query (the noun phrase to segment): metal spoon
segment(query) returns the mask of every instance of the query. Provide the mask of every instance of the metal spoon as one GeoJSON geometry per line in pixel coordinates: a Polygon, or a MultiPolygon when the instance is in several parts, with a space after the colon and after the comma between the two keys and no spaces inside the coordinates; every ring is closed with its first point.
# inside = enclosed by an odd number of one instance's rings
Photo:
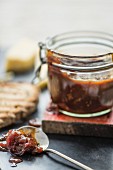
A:
{"type": "Polygon", "coordinates": [[[80,167],[86,170],[95,170],[91,168],[71,158],[57,151],[52,149],[48,149],[49,144],[49,140],[46,134],[40,129],[30,126],[23,126],[18,129],[20,132],[21,130],[24,131],[25,134],[35,133],[35,135],[34,135],[38,143],[40,143],[40,147],[42,147],[44,152],[51,152],[58,155],[59,156],[67,160],[80,167]]]}

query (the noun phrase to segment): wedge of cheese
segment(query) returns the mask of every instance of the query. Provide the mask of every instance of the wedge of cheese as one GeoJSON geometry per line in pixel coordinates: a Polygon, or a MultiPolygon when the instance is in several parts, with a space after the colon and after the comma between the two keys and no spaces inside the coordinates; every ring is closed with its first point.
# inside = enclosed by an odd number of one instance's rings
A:
{"type": "Polygon", "coordinates": [[[35,62],[35,58],[37,54],[38,48],[37,43],[34,41],[32,41],[28,39],[24,39],[22,40],[15,45],[10,49],[9,50],[7,53],[6,58],[6,71],[20,72],[24,72],[28,71],[34,67],[35,62]]]}

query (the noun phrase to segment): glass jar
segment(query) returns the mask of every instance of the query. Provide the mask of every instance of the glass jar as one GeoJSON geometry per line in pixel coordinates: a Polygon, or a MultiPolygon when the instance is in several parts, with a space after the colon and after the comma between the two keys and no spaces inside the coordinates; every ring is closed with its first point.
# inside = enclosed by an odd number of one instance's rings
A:
{"type": "Polygon", "coordinates": [[[105,34],[105,33],[85,31],[86,32],[73,32],[61,34],[53,37],[47,40],[46,44],[40,44],[41,51],[40,52],[41,61],[48,64],[48,72],[49,82],[48,80],[50,94],[52,99],[53,103],[57,104],[59,112],[70,116],[79,117],[90,117],[103,115],[108,113],[111,111],[113,104],[113,53],[112,55],[113,49],[113,36],[109,34],[105,34]]]}

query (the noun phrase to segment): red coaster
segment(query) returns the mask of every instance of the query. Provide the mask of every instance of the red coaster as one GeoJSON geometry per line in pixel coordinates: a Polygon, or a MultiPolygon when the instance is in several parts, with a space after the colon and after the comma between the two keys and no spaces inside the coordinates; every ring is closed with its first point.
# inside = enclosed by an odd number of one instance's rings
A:
{"type": "MultiPolygon", "coordinates": [[[[42,123],[42,127],[45,132],[48,133],[66,134],[70,135],[74,135],[91,136],[109,137],[113,137],[113,112],[110,113],[102,116],[89,118],[78,118],[72,117],[59,113],[57,108],[53,107],[53,109],[49,109],[49,107],[48,106],[44,114],[44,118],[42,123]]],[[[50,107],[50,104],[49,105],[50,107]]]]}

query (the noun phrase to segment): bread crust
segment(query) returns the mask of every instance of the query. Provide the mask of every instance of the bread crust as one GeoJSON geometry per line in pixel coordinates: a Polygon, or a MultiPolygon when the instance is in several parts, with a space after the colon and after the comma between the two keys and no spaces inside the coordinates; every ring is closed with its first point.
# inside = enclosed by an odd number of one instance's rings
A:
{"type": "Polygon", "coordinates": [[[14,82],[4,82],[0,83],[0,128],[2,128],[12,124],[19,120],[20,120],[26,117],[36,111],[37,107],[37,105],[39,98],[39,89],[37,86],[33,85],[30,83],[26,83],[20,82],[22,83],[14,82]]]}

